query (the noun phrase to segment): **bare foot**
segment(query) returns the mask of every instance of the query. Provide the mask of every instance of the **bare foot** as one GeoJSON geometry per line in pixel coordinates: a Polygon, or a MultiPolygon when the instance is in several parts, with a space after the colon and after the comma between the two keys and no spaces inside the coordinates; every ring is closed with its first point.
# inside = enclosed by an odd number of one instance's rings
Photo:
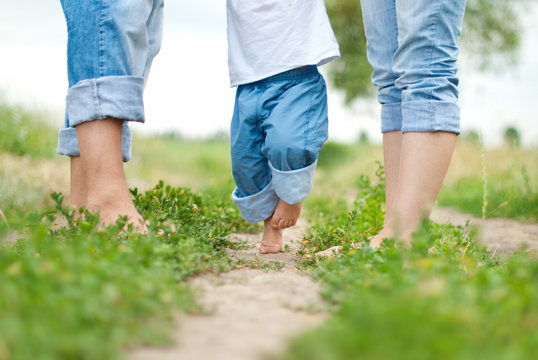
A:
{"type": "Polygon", "coordinates": [[[380,232],[369,239],[370,240],[369,247],[373,249],[376,249],[380,247],[384,239],[394,238],[400,242],[404,244],[409,246],[412,241],[412,232],[405,232],[407,233],[397,235],[396,237],[388,231],[383,228],[380,232]]]}
{"type": "Polygon", "coordinates": [[[272,217],[271,223],[271,227],[275,230],[281,230],[296,225],[298,219],[301,212],[302,205],[302,201],[296,204],[289,204],[284,201],[280,199],[278,204],[272,217]]]}
{"type": "Polygon", "coordinates": [[[264,231],[260,248],[259,250],[261,254],[272,254],[279,253],[282,249],[282,230],[274,229],[271,224],[272,217],[264,220],[264,231]]]}
{"type": "Polygon", "coordinates": [[[370,240],[369,247],[373,249],[378,249],[381,245],[384,239],[388,237],[383,235],[383,231],[380,232],[369,239],[370,240]]]}
{"type": "MultiPolygon", "coordinates": [[[[315,256],[324,257],[331,257],[336,254],[336,256],[339,256],[340,251],[342,250],[343,246],[334,246],[325,250],[317,252],[315,256]]],[[[352,248],[357,249],[361,247],[363,243],[362,242],[360,243],[352,243],[351,246],[352,248]]]]}
{"type": "Polygon", "coordinates": [[[96,203],[88,202],[88,209],[95,212],[99,212],[100,218],[100,226],[106,226],[115,224],[119,217],[124,216],[129,217],[124,227],[126,228],[130,225],[132,225],[134,229],[144,234],[147,233],[147,222],[144,222],[143,218],[138,212],[130,199],[125,199],[122,201],[107,201],[96,203]]]}

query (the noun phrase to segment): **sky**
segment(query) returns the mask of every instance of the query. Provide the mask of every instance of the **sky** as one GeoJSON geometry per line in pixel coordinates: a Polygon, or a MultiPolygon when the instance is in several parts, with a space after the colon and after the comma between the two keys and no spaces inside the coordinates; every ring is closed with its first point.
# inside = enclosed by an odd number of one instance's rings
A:
{"type": "MultiPolygon", "coordinates": [[[[138,133],[158,133],[174,131],[189,137],[205,137],[220,132],[227,132],[233,108],[235,90],[229,87],[227,64],[226,20],[225,0],[199,0],[193,1],[167,0],[165,4],[165,24],[162,50],[155,60],[149,78],[145,93],[146,123],[132,126],[138,133]]],[[[67,86],[66,63],[66,28],[59,0],[0,0],[0,71],[0,98],[12,104],[24,106],[47,112],[53,124],[62,127],[67,86]]],[[[465,63],[465,48],[460,63],[460,101],[463,132],[474,129],[481,132],[488,147],[502,144],[502,131],[508,126],[515,126],[521,131],[524,145],[538,146],[538,106],[536,85],[538,80],[538,4],[526,16],[526,28],[517,66],[480,73],[465,63]]],[[[331,88],[329,81],[329,134],[332,141],[352,142],[357,140],[361,131],[365,131],[373,141],[380,141],[379,122],[379,106],[374,99],[361,99],[348,108],[342,105],[343,95],[331,88]]]]}

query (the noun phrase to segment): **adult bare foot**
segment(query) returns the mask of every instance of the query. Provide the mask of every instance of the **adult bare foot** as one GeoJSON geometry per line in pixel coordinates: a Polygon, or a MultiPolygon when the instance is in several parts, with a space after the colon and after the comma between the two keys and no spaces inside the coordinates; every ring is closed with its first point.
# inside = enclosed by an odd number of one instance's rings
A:
{"type": "Polygon", "coordinates": [[[115,224],[119,217],[123,216],[127,216],[128,219],[125,225],[126,229],[130,225],[139,232],[146,233],[147,231],[147,223],[143,220],[142,216],[138,213],[131,200],[128,197],[124,199],[116,199],[116,201],[109,200],[98,202],[88,202],[88,209],[94,212],[99,212],[101,226],[107,226],[113,224],[115,224]]]}
{"type": "Polygon", "coordinates": [[[282,249],[282,230],[274,229],[271,224],[272,218],[269,218],[264,221],[264,231],[260,248],[259,250],[261,254],[272,254],[279,253],[282,249]]]}
{"type": "Polygon", "coordinates": [[[296,225],[298,219],[301,212],[302,206],[302,201],[298,203],[294,204],[289,204],[284,201],[280,199],[278,204],[272,217],[271,223],[271,227],[275,230],[281,230],[296,225]]]}
{"type": "Polygon", "coordinates": [[[85,122],[76,126],[80,152],[80,159],[72,159],[74,173],[79,179],[82,172],[84,182],[78,180],[85,188],[86,207],[92,211],[100,213],[100,224],[104,226],[112,224],[121,216],[128,216],[127,224],[131,224],[136,228],[145,231],[146,227],[140,215],[137,211],[131,199],[125,176],[122,158],[122,142],[123,120],[112,118],[85,122]]]}
{"type": "Polygon", "coordinates": [[[385,239],[394,238],[398,241],[406,245],[411,245],[412,239],[412,233],[409,229],[404,233],[400,233],[396,236],[392,233],[384,229],[380,232],[369,239],[370,240],[369,247],[373,249],[376,249],[380,247],[382,243],[385,239]]]}
{"type": "MultiPolygon", "coordinates": [[[[341,249],[342,251],[343,246],[334,246],[325,250],[317,252],[315,256],[324,257],[331,257],[336,254],[336,256],[339,256],[341,249]]],[[[363,243],[362,242],[360,243],[352,243],[351,246],[352,248],[357,249],[361,247],[363,243]]]]}

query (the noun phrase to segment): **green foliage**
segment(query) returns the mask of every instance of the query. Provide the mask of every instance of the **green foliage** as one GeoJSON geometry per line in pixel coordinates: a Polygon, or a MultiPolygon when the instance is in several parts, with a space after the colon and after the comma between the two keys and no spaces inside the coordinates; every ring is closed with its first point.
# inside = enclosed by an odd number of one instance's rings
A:
{"type": "Polygon", "coordinates": [[[521,137],[517,128],[513,127],[509,127],[505,129],[503,136],[504,139],[506,144],[512,149],[516,149],[520,148],[521,144],[521,137]]]}
{"type": "MultiPolygon", "coordinates": [[[[523,220],[531,219],[538,222],[538,193],[536,179],[534,182],[530,179],[525,166],[521,166],[487,179],[486,188],[486,204],[485,213],[486,217],[502,217],[523,220]]],[[[483,193],[484,195],[483,182],[484,180],[479,177],[473,176],[459,178],[459,180],[450,186],[444,187],[440,193],[438,199],[438,203],[442,206],[454,207],[464,212],[478,216],[482,216],[483,193]]]]}
{"type": "MultiPolygon", "coordinates": [[[[512,61],[514,55],[520,44],[521,28],[518,13],[525,0],[506,1],[502,0],[468,0],[462,39],[462,45],[466,48],[471,49],[468,54],[478,62],[480,68],[484,68],[492,64],[492,55],[497,55],[502,59],[512,61]]],[[[329,70],[329,77],[336,88],[343,90],[346,96],[345,103],[349,104],[358,97],[372,94],[372,88],[370,84],[371,68],[366,57],[366,38],[364,34],[362,13],[359,0],[327,0],[326,4],[331,23],[340,46],[342,58],[332,64],[329,70]]]]}
{"type": "Polygon", "coordinates": [[[34,157],[53,157],[56,146],[56,132],[42,120],[40,116],[17,107],[13,107],[0,103],[0,152],[5,152],[20,155],[28,155],[34,157]]]}
{"type": "Polygon", "coordinates": [[[329,168],[333,169],[341,165],[352,158],[354,154],[353,149],[349,146],[344,144],[333,142],[328,142],[323,145],[318,157],[318,161],[317,165],[321,168],[329,168]]]}
{"type": "Polygon", "coordinates": [[[364,33],[362,13],[360,3],[360,1],[350,0],[328,0],[326,3],[327,11],[330,18],[332,27],[338,40],[342,58],[330,65],[329,70],[329,77],[333,85],[337,88],[345,91],[345,103],[349,104],[358,97],[370,95],[374,92],[370,81],[372,69],[368,62],[366,55],[366,37],[364,33]]]}
{"type": "Polygon", "coordinates": [[[467,48],[473,50],[468,53],[472,57],[479,63],[482,68],[486,68],[495,63],[495,57],[492,55],[500,55],[501,59],[509,63],[514,62],[514,56],[520,45],[522,32],[520,14],[524,4],[529,0],[513,0],[509,1],[501,0],[468,0],[465,17],[464,29],[462,39],[462,44],[467,48]]]}
{"type": "Polygon", "coordinates": [[[495,258],[474,241],[474,234],[461,228],[424,222],[410,249],[392,240],[386,240],[380,249],[371,249],[364,243],[357,249],[349,246],[350,242],[360,243],[379,228],[382,217],[382,177],[377,185],[365,179],[360,184],[361,192],[351,211],[335,209],[330,216],[314,224],[313,231],[303,244],[302,254],[308,255],[333,245],[344,245],[342,256],[323,260],[306,255],[303,262],[325,286],[323,294],[334,307],[333,315],[320,327],[293,340],[285,358],[289,360],[410,359],[534,359],[538,347],[538,333],[534,330],[538,325],[538,281],[538,263],[527,254],[519,253],[503,259],[495,258]]]}
{"type": "Polygon", "coordinates": [[[60,193],[51,195],[57,206],[43,215],[35,214],[28,219],[28,227],[16,244],[2,242],[5,229],[0,236],[0,359],[22,360],[31,359],[116,359],[119,351],[126,346],[141,343],[163,344],[167,341],[174,313],[181,309],[191,310],[196,308],[191,293],[183,283],[188,276],[207,271],[223,271],[235,266],[223,249],[229,244],[226,236],[231,228],[238,227],[238,215],[185,189],[172,187],[159,183],[155,188],[142,193],[132,190],[137,208],[150,223],[148,234],[143,235],[131,230],[123,230],[126,219],[120,219],[116,225],[98,231],[98,216],[85,212],[82,218],[75,219],[73,211],[62,206],[63,197],[60,193]],[[67,218],[67,226],[57,229],[56,218],[67,218]]]}
{"type": "Polygon", "coordinates": [[[477,147],[482,146],[481,136],[477,130],[468,130],[470,131],[463,132],[460,137],[459,139],[460,139],[469,143],[477,147]]]}
{"type": "Polygon", "coordinates": [[[359,193],[356,200],[353,205],[353,210],[348,212],[343,203],[338,203],[339,207],[331,209],[325,209],[322,216],[318,216],[312,227],[312,231],[307,234],[303,242],[304,246],[298,251],[298,256],[306,256],[307,258],[319,251],[338,245],[344,245],[348,247],[352,244],[359,244],[363,242],[380,231],[382,227],[384,219],[385,188],[384,183],[384,170],[378,162],[378,168],[376,175],[380,181],[373,185],[371,181],[367,176],[361,175],[358,182],[359,193]]]}

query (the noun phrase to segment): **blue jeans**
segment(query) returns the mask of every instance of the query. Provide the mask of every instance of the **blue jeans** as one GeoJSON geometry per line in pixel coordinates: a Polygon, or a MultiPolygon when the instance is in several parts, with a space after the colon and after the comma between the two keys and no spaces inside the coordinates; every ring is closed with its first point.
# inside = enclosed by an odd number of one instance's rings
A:
{"type": "Polygon", "coordinates": [[[407,132],[411,131],[426,132],[441,131],[459,133],[460,112],[457,104],[458,94],[458,83],[456,63],[459,50],[458,45],[466,3],[466,0],[361,0],[364,24],[367,41],[367,56],[373,68],[372,83],[378,87],[378,100],[382,104],[381,123],[382,132],[396,131],[407,132]]]}
{"type": "Polygon", "coordinates": [[[290,204],[295,204],[306,198],[312,187],[318,154],[328,135],[327,97],[325,81],[314,65],[304,68],[287,71],[253,83],[241,85],[237,88],[235,105],[231,128],[231,150],[233,175],[237,186],[233,193],[233,199],[245,220],[255,223],[269,218],[273,213],[280,199],[290,204]]]}
{"type": "Polygon", "coordinates": [[[68,31],[68,70],[69,88],[66,100],[66,114],[65,129],[60,130],[57,153],[70,156],[80,156],[75,126],[85,122],[111,117],[124,120],[122,143],[123,160],[128,161],[131,156],[131,134],[126,121],[144,122],[143,91],[152,61],[160,48],[162,36],[162,26],[163,0],[61,0],[68,31]]]}

